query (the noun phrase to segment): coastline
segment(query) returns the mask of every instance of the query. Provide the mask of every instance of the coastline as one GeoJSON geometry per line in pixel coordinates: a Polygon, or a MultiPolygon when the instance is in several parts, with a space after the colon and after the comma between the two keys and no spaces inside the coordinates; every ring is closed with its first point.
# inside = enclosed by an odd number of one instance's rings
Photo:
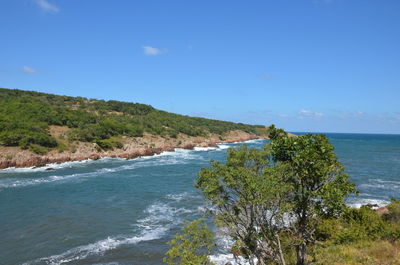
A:
{"type": "Polygon", "coordinates": [[[258,139],[269,139],[265,136],[260,136],[240,131],[232,131],[222,137],[219,135],[212,135],[209,137],[192,137],[185,135],[180,135],[176,138],[165,138],[158,136],[150,135],[146,135],[142,137],[132,138],[125,138],[123,142],[123,148],[105,151],[97,149],[95,144],[79,142],[75,143],[76,150],[65,150],[63,151],[53,150],[44,155],[39,155],[27,150],[23,150],[13,147],[2,147],[0,159],[0,170],[11,168],[30,168],[43,167],[50,164],[59,164],[67,162],[90,160],[97,160],[103,158],[115,158],[132,159],[140,157],[157,155],[163,152],[173,151],[177,148],[192,150],[196,147],[213,147],[218,148],[217,144],[224,143],[228,143],[241,142],[258,139]]]}

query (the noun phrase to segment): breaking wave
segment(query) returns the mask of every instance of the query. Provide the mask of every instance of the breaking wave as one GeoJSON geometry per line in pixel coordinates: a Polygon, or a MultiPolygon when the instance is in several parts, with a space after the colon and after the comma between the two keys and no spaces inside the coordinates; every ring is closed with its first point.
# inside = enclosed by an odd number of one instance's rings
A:
{"type": "Polygon", "coordinates": [[[58,265],[85,259],[94,256],[102,255],[106,252],[125,245],[134,245],[144,241],[149,241],[162,238],[173,226],[176,226],[183,222],[182,214],[185,214],[193,212],[192,210],[174,207],[166,203],[157,202],[152,204],[144,210],[145,215],[146,216],[136,221],[133,225],[133,231],[137,233],[130,235],[123,235],[111,236],[93,243],[76,247],[68,250],[60,254],[39,258],[35,260],[23,263],[23,265],[45,264],[58,265]]]}

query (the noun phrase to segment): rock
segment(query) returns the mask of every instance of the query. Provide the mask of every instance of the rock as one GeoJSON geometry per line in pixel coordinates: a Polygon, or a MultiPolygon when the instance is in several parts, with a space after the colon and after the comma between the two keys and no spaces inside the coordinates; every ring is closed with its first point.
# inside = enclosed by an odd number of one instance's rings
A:
{"type": "Polygon", "coordinates": [[[48,168],[44,169],[47,171],[56,170],[54,168],[48,168]]]}
{"type": "Polygon", "coordinates": [[[181,148],[189,150],[193,150],[196,145],[194,144],[192,144],[190,143],[185,145],[181,148]]]}
{"type": "Polygon", "coordinates": [[[385,206],[381,207],[379,207],[379,208],[375,210],[378,214],[382,214],[389,213],[389,211],[387,207],[385,206]]]}

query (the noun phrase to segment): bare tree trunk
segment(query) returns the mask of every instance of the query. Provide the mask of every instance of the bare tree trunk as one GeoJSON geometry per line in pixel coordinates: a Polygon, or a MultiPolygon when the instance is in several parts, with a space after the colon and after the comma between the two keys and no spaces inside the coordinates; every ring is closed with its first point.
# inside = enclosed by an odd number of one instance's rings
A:
{"type": "Polygon", "coordinates": [[[277,236],[278,245],[279,253],[282,265],[286,265],[283,255],[281,246],[280,241],[279,235],[277,233],[276,238],[277,236]]]}
{"type": "Polygon", "coordinates": [[[301,243],[303,244],[297,246],[296,248],[297,256],[297,265],[305,265],[306,260],[307,256],[306,244],[305,243],[301,243]]]}

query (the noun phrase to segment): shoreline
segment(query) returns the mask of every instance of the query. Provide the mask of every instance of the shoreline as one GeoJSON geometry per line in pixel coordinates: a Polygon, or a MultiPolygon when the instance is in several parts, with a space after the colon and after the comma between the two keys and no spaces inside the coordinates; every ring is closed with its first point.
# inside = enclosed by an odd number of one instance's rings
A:
{"type": "MultiPolygon", "coordinates": [[[[109,151],[100,151],[96,150],[92,143],[81,143],[78,152],[65,151],[60,153],[54,150],[45,155],[38,155],[26,150],[18,150],[14,148],[13,152],[20,156],[10,159],[0,157],[0,170],[12,168],[39,168],[54,164],[54,165],[69,162],[78,162],[88,160],[98,160],[104,158],[112,158],[133,159],[141,157],[147,157],[152,156],[166,152],[173,152],[177,149],[193,150],[197,147],[210,147],[219,148],[217,144],[228,143],[243,142],[251,140],[264,139],[269,139],[265,136],[259,136],[239,131],[232,131],[221,141],[220,136],[214,135],[208,138],[200,137],[191,137],[175,139],[161,139],[158,137],[153,137],[155,141],[147,141],[138,144],[138,139],[128,139],[125,143],[123,148],[109,151]],[[152,147],[148,147],[149,143],[152,147]],[[89,145],[91,148],[87,149],[89,145]]],[[[51,166],[50,168],[45,170],[52,170],[51,166]]],[[[148,136],[145,140],[151,136],[148,136]]]]}

